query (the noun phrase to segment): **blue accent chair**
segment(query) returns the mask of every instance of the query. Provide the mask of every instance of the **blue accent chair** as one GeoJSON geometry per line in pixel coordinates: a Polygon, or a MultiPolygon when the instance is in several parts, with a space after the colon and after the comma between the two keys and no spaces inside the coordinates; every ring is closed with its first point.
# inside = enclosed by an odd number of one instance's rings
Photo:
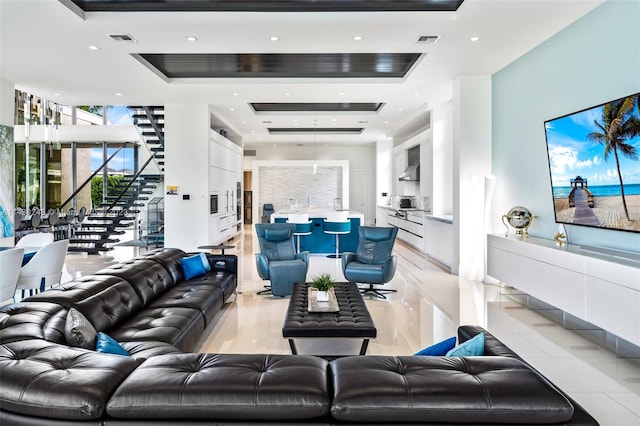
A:
{"type": "Polygon", "coordinates": [[[386,299],[383,293],[395,292],[398,290],[374,288],[374,285],[382,285],[390,281],[395,274],[397,263],[397,256],[391,254],[398,230],[396,227],[377,227],[361,226],[359,230],[359,241],[356,253],[346,252],[342,254],[342,267],[345,278],[352,282],[369,284],[369,287],[361,289],[362,294],[371,293],[377,297],[386,299]]]}
{"type": "Polygon", "coordinates": [[[285,297],[292,294],[295,282],[305,282],[309,263],[309,252],[296,253],[293,236],[295,225],[288,223],[273,223],[271,224],[255,224],[260,247],[260,253],[256,253],[256,263],[259,276],[264,280],[270,280],[271,284],[267,290],[259,292],[259,294],[270,292],[275,296],[285,297]]]}

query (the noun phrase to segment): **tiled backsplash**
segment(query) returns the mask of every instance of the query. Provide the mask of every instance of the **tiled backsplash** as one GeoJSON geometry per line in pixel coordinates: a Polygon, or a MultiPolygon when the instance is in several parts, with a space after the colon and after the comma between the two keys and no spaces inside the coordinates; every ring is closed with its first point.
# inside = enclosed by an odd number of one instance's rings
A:
{"type": "Polygon", "coordinates": [[[313,167],[292,167],[259,167],[259,179],[260,209],[264,203],[272,203],[276,211],[289,208],[289,199],[295,199],[299,210],[308,207],[333,208],[335,199],[341,197],[343,184],[342,167],[335,166],[327,167],[317,166],[315,175],[313,167]]]}

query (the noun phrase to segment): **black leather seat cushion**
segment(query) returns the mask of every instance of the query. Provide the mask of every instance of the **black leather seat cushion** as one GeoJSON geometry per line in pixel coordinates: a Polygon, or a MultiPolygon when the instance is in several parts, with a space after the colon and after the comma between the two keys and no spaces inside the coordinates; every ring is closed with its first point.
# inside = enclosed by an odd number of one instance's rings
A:
{"type": "Polygon", "coordinates": [[[119,277],[103,275],[89,275],[47,290],[25,299],[24,302],[38,301],[41,302],[45,301],[59,304],[68,308],[75,307],[76,303],[104,290],[125,280],[119,277]]]}
{"type": "Polygon", "coordinates": [[[145,306],[146,306],[170,288],[174,286],[175,282],[167,270],[161,265],[153,260],[141,259],[134,259],[126,262],[116,264],[96,272],[96,275],[112,275],[120,277],[129,282],[135,290],[145,306]]]}
{"type": "Polygon", "coordinates": [[[107,332],[111,337],[120,342],[131,341],[158,341],[168,343],[183,351],[192,350],[205,328],[205,323],[201,312],[195,309],[175,307],[171,308],[146,308],[124,322],[114,329],[107,332]]]}
{"type": "Polygon", "coordinates": [[[341,358],[332,361],[329,367],[334,386],[332,414],[337,420],[355,422],[425,423],[450,424],[561,424],[571,418],[574,410],[572,404],[545,378],[517,359],[501,357],[419,357],[366,356],[341,358]]]}
{"type": "Polygon", "coordinates": [[[128,352],[130,356],[140,359],[146,359],[157,355],[174,354],[179,354],[183,352],[169,343],[153,341],[132,341],[130,342],[119,342],[122,347],[128,352]]]}
{"type": "Polygon", "coordinates": [[[179,307],[196,309],[202,312],[206,325],[210,323],[216,313],[220,310],[224,303],[224,295],[222,290],[218,287],[210,284],[204,283],[197,284],[193,282],[189,281],[171,289],[150,304],[149,308],[179,307]]]}
{"type": "Polygon", "coordinates": [[[79,310],[89,320],[96,330],[105,332],[111,329],[117,324],[125,321],[143,308],[143,305],[137,293],[127,281],[122,280],[99,292],[76,303],[75,308],[79,310]]]}
{"type": "Polygon", "coordinates": [[[0,307],[0,343],[6,343],[28,339],[45,339],[54,342],[61,343],[65,343],[64,329],[67,313],[67,309],[55,303],[41,302],[22,302],[0,307]]]}
{"type": "Polygon", "coordinates": [[[146,253],[138,257],[141,259],[145,259],[154,261],[162,265],[169,273],[172,277],[174,282],[178,283],[179,282],[184,281],[184,276],[180,260],[180,259],[188,255],[183,250],[175,248],[159,248],[146,253]]]}
{"type": "Polygon", "coordinates": [[[9,343],[0,346],[0,375],[2,383],[0,387],[0,399],[2,410],[52,419],[82,420],[97,419],[103,416],[108,399],[118,386],[135,368],[140,363],[132,358],[98,353],[35,339],[9,343]]]}
{"type": "Polygon", "coordinates": [[[254,420],[266,424],[271,421],[321,418],[328,414],[331,403],[327,386],[327,361],[311,356],[192,354],[166,355],[148,359],[125,380],[108,403],[107,412],[111,417],[127,419],[200,419],[254,420]]]}
{"type": "Polygon", "coordinates": [[[298,284],[294,286],[294,291],[290,300],[283,328],[283,337],[287,338],[304,337],[341,337],[364,338],[375,338],[377,333],[375,326],[363,299],[355,283],[336,283],[334,289],[340,310],[334,313],[328,312],[321,313],[308,311],[307,292],[307,286],[298,284]]]}
{"type": "Polygon", "coordinates": [[[237,275],[225,271],[217,271],[213,270],[202,276],[186,281],[182,282],[175,287],[181,286],[202,285],[208,285],[218,287],[223,291],[225,301],[229,299],[234,292],[237,286],[237,275]]]}

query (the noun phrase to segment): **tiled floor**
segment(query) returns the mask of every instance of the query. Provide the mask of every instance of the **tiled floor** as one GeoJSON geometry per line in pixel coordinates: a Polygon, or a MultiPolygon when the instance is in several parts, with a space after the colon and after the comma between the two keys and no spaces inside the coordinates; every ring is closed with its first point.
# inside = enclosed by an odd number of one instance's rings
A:
{"type": "MultiPolygon", "coordinates": [[[[485,327],[578,401],[605,426],[624,425],[640,425],[640,363],[617,358],[611,353],[542,316],[515,303],[501,293],[498,286],[485,284],[450,275],[426,259],[400,244],[395,249],[399,257],[398,270],[389,287],[399,290],[384,300],[366,297],[366,302],[378,330],[378,337],[370,342],[368,354],[412,354],[421,348],[453,335],[460,324],[477,324],[485,327]]],[[[254,260],[258,245],[248,226],[244,237],[234,243],[238,247],[232,252],[240,257],[239,290],[237,301],[226,306],[202,342],[200,350],[206,352],[251,353],[289,353],[289,347],[280,332],[289,299],[256,294],[264,284],[257,275],[254,260]]],[[[115,262],[133,257],[146,249],[137,247],[118,247],[112,251],[100,256],[68,254],[63,281],[90,273],[115,262]]],[[[330,272],[338,280],[343,279],[338,261],[320,256],[311,256],[309,277],[321,272],[330,272]]],[[[307,342],[299,347],[300,351],[315,351],[327,346],[328,342],[307,342]]],[[[332,342],[332,350],[355,350],[359,342],[332,342]]]]}

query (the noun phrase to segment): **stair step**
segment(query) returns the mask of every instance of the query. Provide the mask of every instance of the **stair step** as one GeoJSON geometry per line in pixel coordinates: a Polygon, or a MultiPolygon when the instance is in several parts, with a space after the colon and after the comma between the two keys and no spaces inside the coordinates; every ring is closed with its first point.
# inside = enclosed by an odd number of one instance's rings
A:
{"type": "Polygon", "coordinates": [[[148,149],[152,152],[163,152],[164,150],[164,148],[162,147],[152,147],[148,149]]]}
{"type": "Polygon", "coordinates": [[[76,231],[75,230],[74,235],[79,236],[84,236],[95,235],[107,238],[110,235],[121,235],[125,234],[125,231],[119,231],[115,230],[111,231],[87,231],[79,230],[81,231],[76,231]]]}
{"type": "MultiPolygon", "coordinates": [[[[147,114],[143,113],[134,113],[133,115],[132,113],[132,118],[137,119],[148,119],[148,118],[147,114]]],[[[155,119],[164,119],[164,112],[154,112],[151,116],[155,119]]]]}
{"type": "Polygon", "coordinates": [[[118,239],[110,239],[106,238],[96,239],[80,239],[72,238],[68,240],[71,243],[91,243],[96,244],[96,243],[101,245],[104,244],[114,244],[120,242],[120,240],[118,239]]]}
{"type": "Polygon", "coordinates": [[[98,254],[101,252],[109,251],[113,250],[113,247],[87,247],[69,246],[68,249],[69,252],[85,252],[89,254],[98,254]]]}
{"type": "Polygon", "coordinates": [[[165,157],[165,155],[163,154],[157,154],[159,155],[155,155],[154,158],[159,159],[164,159],[165,157]]]}
{"type": "MultiPolygon", "coordinates": [[[[155,131],[144,131],[142,132],[141,132],[143,136],[152,136],[156,137],[158,136],[155,131]]],[[[164,131],[161,131],[161,135],[164,136],[164,131]]]]}
{"type": "Polygon", "coordinates": [[[95,216],[91,216],[87,217],[87,220],[100,220],[105,221],[118,222],[122,220],[135,220],[135,217],[125,215],[111,216],[105,215],[101,216],[97,215],[95,216]]]}

